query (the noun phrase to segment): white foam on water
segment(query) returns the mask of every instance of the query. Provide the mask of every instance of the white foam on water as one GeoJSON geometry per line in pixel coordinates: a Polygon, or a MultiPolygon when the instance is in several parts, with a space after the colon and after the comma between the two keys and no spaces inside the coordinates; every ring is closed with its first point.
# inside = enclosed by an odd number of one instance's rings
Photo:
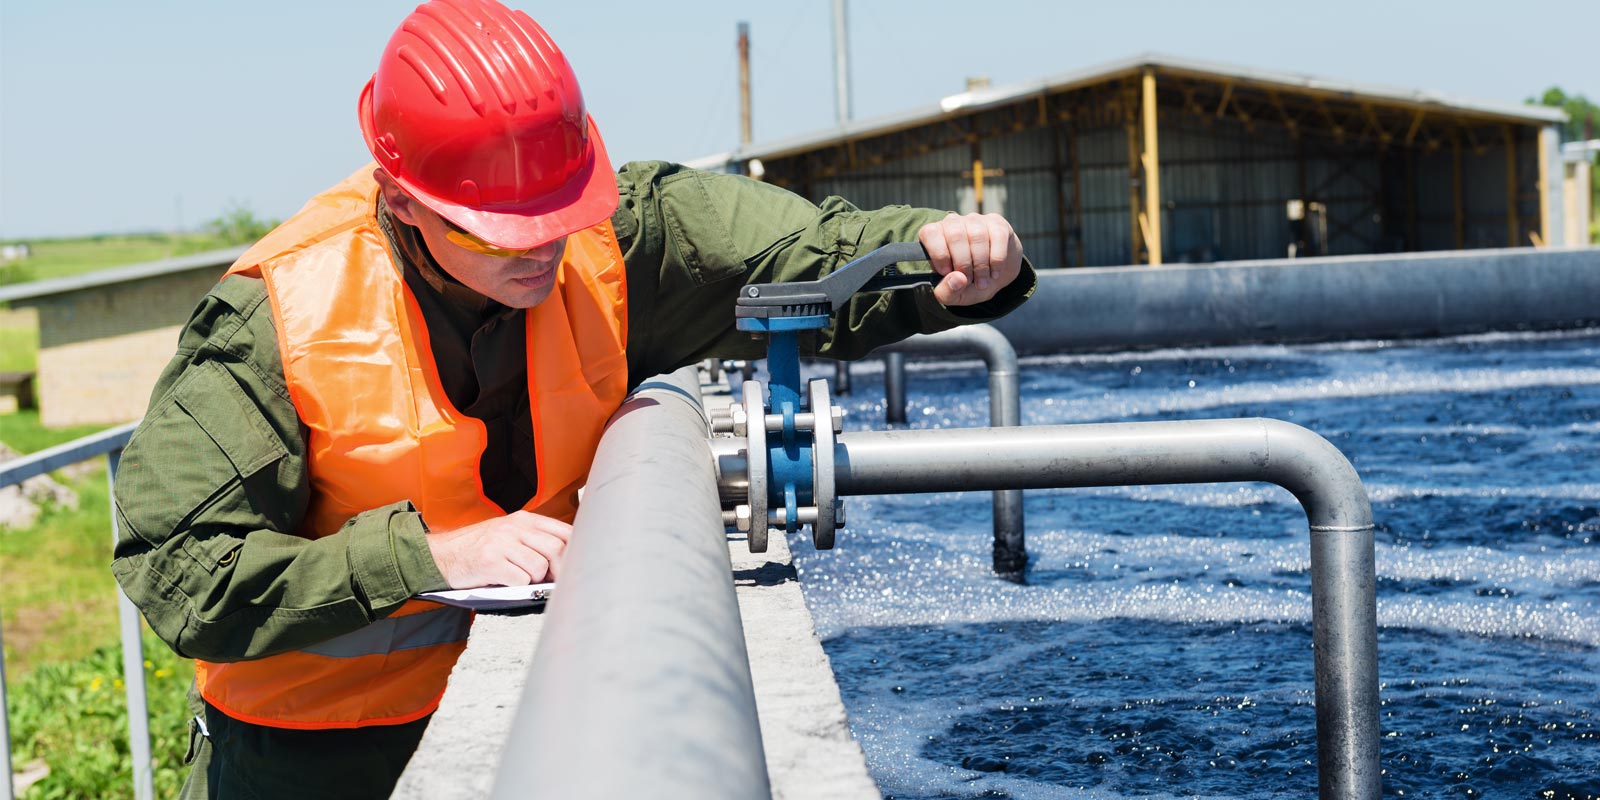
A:
{"type": "Polygon", "coordinates": [[[1548,368],[1506,372],[1502,370],[1483,369],[1409,373],[1376,373],[1339,378],[1299,380],[1281,383],[1233,383],[1213,389],[1196,381],[1189,389],[1162,387],[1157,391],[1129,391],[1107,392],[1095,397],[1078,397],[1043,405],[1024,403],[1024,424],[1035,425],[1098,421],[1128,417],[1175,414],[1229,406],[1279,404],[1296,402],[1371,398],[1412,394],[1450,394],[1481,392],[1505,392],[1536,387],[1600,385],[1600,368],[1548,368]]]}
{"type": "MultiPolygon", "coordinates": [[[[1308,538],[1193,537],[1173,535],[1120,536],[1088,531],[1049,530],[1029,533],[1033,585],[1021,586],[993,579],[981,535],[953,544],[948,530],[916,523],[860,531],[861,543],[846,542],[824,558],[802,558],[802,580],[833,596],[814,611],[820,635],[827,639],[853,627],[1018,621],[1091,621],[1122,617],[1181,623],[1310,622],[1308,538]]],[[[1379,600],[1379,624],[1485,636],[1530,637],[1600,646],[1600,609],[1588,602],[1550,602],[1549,594],[1600,582],[1600,554],[1589,548],[1541,548],[1541,552],[1512,552],[1481,546],[1437,546],[1429,548],[1380,544],[1374,548],[1378,578],[1413,582],[1442,581],[1484,588],[1485,597],[1385,593],[1379,600]]]]}

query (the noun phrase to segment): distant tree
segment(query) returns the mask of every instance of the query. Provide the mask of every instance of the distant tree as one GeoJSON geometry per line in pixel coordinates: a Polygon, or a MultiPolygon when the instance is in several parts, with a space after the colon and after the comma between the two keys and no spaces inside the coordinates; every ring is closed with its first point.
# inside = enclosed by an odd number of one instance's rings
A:
{"type": "Polygon", "coordinates": [[[205,228],[222,240],[225,245],[252,244],[278,225],[278,221],[258,218],[246,204],[231,200],[222,215],[205,223],[205,228]]]}
{"type": "Polygon", "coordinates": [[[1560,87],[1550,87],[1538,99],[1528,98],[1527,103],[1560,108],[1568,115],[1569,119],[1562,127],[1562,141],[1577,141],[1600,137],[1600,107],[1583,95],[1568,95],[1560,87]]]}

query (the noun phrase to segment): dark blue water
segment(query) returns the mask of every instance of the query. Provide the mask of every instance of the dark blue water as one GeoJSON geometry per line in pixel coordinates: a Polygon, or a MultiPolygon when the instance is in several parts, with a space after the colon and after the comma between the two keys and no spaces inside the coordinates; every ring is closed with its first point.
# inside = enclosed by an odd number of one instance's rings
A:
{"type": "MultiPolygon", "coordinates": [[[[1028,492],[1029,584],[1008,584],[990,577],[990,500],[987,494],[939,494],[849,499],[850,524],[834,551],[817,553],[799,536],[792,541],[807,597],[838,676],[853,727],[883,792],[893,798],[1309,797],[1316,787],[1308,547],[1304,514],[1288,492],[1262,483],[1028,492]]],[[[1600,798],[1600,424],[1600,330],[1571,333],[1494,335],[1437,341],[1188,350],[1024,361],[1022,392],[1025,425],[1260,416],[1290,420],[1322,434],[1347,453],[1370,490],[1377,524],[1383,756],[1386,797],[1600,798]]],[[[909,379],[912,428],[986,426],[988,413],[983,366],[973,363],[912,369],[909,379]]],[[[862,364],[848,408],[847,430],[883,427],[881,372],[862,364]]]]}

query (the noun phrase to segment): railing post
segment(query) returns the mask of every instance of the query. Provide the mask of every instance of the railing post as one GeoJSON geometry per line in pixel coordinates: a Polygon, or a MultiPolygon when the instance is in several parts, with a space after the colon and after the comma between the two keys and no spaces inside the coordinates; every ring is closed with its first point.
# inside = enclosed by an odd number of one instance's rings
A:
{"type": "MultiPolygon", "coordinates": [[[[154,800],[153,771],[141,630],[141,618],[138,609],[118,586],[120,628],[125,688],[129,726],[129,743],[135,800],[154,800]]],[[[120,461],[121,447],[107,452],[107,485],[109,497],[115,498],[115,476],[120,461]]],[[[118,527],[114,501],[111,505],[110,520],[113,548],[118,538],[118,527]]]]}
{"type": "Polygon", "coordinates": [[[0,799],[7,800],[13,800],[14,796],[13,776],[11,756],[11,741],[9,729],[9,708],[7,699],[3,652],[3,636],[0,636],[0,745],[4,746],[4,759],[0,763],[4,770],[4,787],[0,791],[0,799]]]}

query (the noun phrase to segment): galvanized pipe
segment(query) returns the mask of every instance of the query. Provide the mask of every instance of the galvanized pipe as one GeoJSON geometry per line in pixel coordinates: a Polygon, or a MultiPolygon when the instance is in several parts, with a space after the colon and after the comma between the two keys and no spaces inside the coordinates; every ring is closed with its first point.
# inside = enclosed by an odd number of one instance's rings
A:
{"type": "Polygon", "coordinates": [[[1265,418],[1005,428],[842,433],[836,446],[836,487],[839,495],[854,495],[999,489],[1264,481],[1285,487],[1301,502],[1310,523],[1319,779],[1320,798],[1376,798],[1381,796],[1373,525],[1370,502],[1354,468],[1336,448],[1315,433],[1290,423],[1265,418]]]}
{"type": "MultiPolygon", "coordinates": [[[[960,327],[935,334],[915,336],[876,351],[921,355],[978,355],[985,361],[988,372],[991,427],[1013,427],[1021,425],[1018,356],[1009,340],[995,327],[985,324],[960,327]]],[[[995,490],[993,497],[993,568],[996,574],[1009,580],[1020,581],[1026,568],[1025,521],[1022,490],[1018,489],[995,490]]]]}
{"type": "Polygon", "coordinates": [[[687,369],[643,383],[613,416],[597,450],[572,537],[496,780],[492,797],[769,797],[770,789],[741,621],[736,600],[697,374],[687,369]]]}
{"type": "Polygon", "coordinates": [[[904,424],[906,420],[906,395],[905,354],[897,352],[888,352],[884,357],[885,421],[889,424],[904,424]]]}
{"type": "MultiPolygon", "coordinates": [[[[14,800],[14,789],[12,776],[11,743],[9,728],[8,709],[3,655],[0,655],[0,746],[4,746],[4,758],[0,760],[0,768],[4,769],[2,775],[4,785],[0,789],[0,800],[14,800]]],[[[3,635],[0,635],[0,654],[3,654],[3,635]]]]}
{"type": "MultiPolygon", "coordinates": [[[[129,740],[135,800],[152,800],[155,795],[153,787],[153,767],[141,631],[141,617],[138,609],[118,586],[119,627],[122,649],[125,694],[129,721],[129,740]]],[[[108,464],[107,479],[108,496],[115,498],[115,479],[122,451],[119,447],[107,453],[108,464]]],[[[110,516],[113,549],[118,539],[117,515],[114,508],[110,516]]]]}

